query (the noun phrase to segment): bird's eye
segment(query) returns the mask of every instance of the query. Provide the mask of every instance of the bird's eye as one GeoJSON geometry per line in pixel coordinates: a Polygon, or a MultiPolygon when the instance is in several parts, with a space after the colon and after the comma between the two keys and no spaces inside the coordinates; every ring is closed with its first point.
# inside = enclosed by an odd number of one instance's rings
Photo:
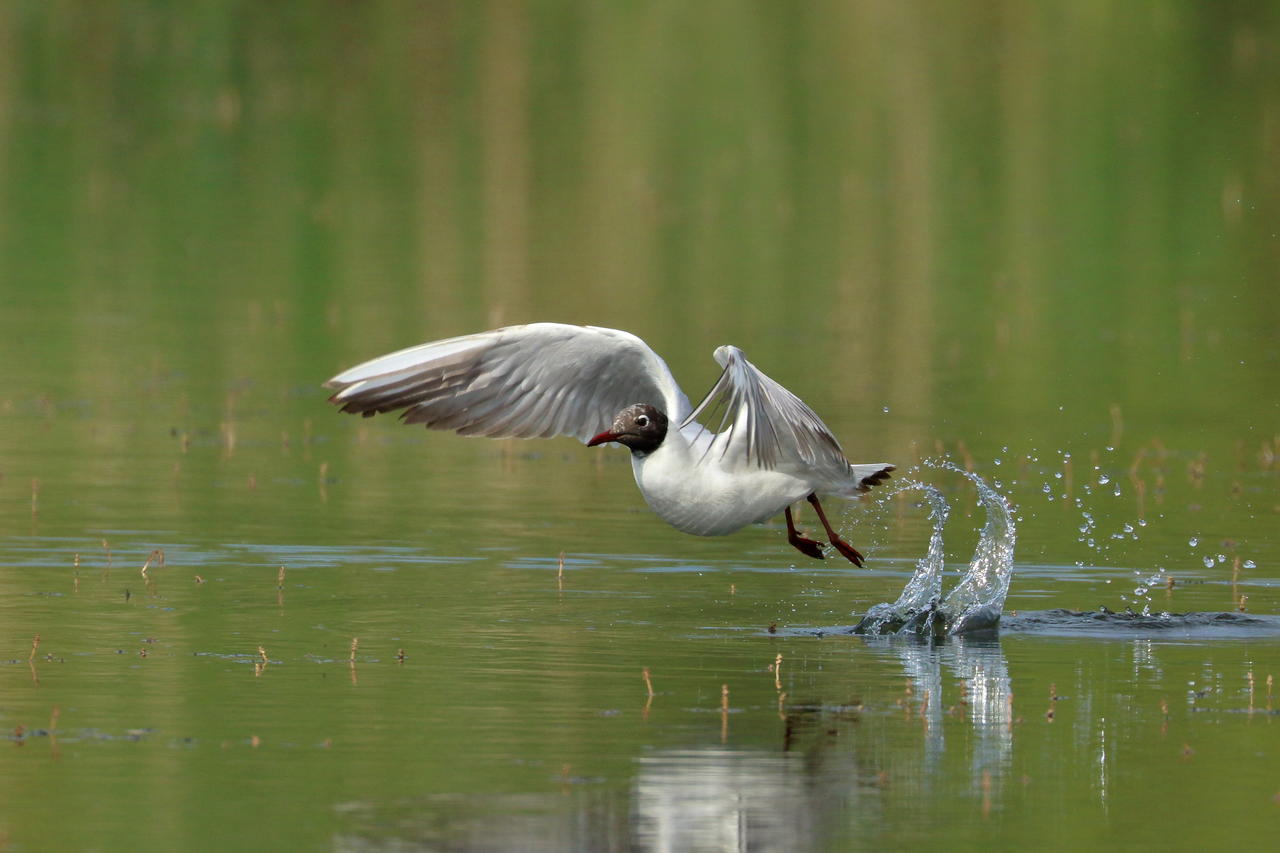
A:
{"type": "Polygon", "coordinates": [[[637,426],[642,427],[646,427],[649,423],[649,417],[645,415],[641,415],[636,418],[636,422],[637,426]]]}

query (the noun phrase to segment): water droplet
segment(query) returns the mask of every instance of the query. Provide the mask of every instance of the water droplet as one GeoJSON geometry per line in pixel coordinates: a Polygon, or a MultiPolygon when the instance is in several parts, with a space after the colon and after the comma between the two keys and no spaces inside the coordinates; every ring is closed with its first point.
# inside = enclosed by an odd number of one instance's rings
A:
{"type": "Polygon", "coordinates": [[[1214,564],[1214,560],[1212,556],[1207,556],[1203,558],[1203,562],[1206,568],[1212,568],[1214,564]]]}
{"type": "Polygon", "coordinates": [[[1125,523],[1122,530],[1126,533],[1133,533],[1134,529],[1133,524],[1125,523]]]}
{"type": "Polygon", "coordinates": [[[1110,477],[1105,474],[1101,474],[1098,479],[1098,483],[1101,485],[1105,485],[1110,483],[1110,477]]]}
{"type": "Polygon", "coordinates": [[[1002,464],[1002,460],[998,457],[993,460],[994,464],[994,465],[998,466],[1002,464]]]}
{"type": "Polygon", "coordinates": [[[1051,491],[1051,486],[1048,484],[1043,484],[1042,491],[1048,495],[1051,491]]]}
{"type": "Polygon", "coordinates": [[[1245,560],[1243,563],[1243,568],[1250,569],[1256,568],[1256,563],[1252,560],[1245,560]]]}
{"type": "Polygon", "coordinates": [[[1121,497],[1121,487],[1117,483],[1112,494],[1116,497],[1121,497]]]}
{"type": "Polygon", "coordinates": [[[1198,537],[1191,537],[1188,541],[1188,545],[1193,548],[1199,546],[1199,541],[1198,537]]]}
{"type": "Polygon", "coordinates": [[[1219,553],[1216,557],[1217,563],[1220,564],[1224,563],[1227,557],[1223,554],[1219,553]]]}
{"type": "Polygon", "coordinates": [[[883,408],[882,406],[882,412],[887,414],[890,410],[888,406],[884,406],[883,408]]]}

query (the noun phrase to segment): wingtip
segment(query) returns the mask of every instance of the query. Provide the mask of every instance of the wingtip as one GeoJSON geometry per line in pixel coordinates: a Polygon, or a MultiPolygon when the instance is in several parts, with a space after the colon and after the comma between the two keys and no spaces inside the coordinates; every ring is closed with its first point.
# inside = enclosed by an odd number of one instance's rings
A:
{"type": "Polygon", "coordinates": [[[350,393],[356,383],[340,382],[331,379],[322,386],[326,388],[336,388],[337,390],[327,398],[328,402],[338,407],[340,412],[357,415],[367,418],[389,409],[382,407],[371,401],[362,401],[359,397],[351,398],[350,393]]]}
{"type": "Polygon", "coordinates": [[[327,399],[328,402],[338,406],[342,406],[347,402],[343,395],[351,385],[344,383],[340,383],[330,380],[320,387],[327,389],[336,389],[327,399]]]}

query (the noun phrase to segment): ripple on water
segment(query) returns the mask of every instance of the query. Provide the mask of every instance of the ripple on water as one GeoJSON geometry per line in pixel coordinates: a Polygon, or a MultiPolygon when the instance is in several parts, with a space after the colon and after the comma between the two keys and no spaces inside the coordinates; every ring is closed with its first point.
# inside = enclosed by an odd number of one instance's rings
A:
{"type": "Polygon", "coordinates": [[[1000,627],[1003,632],[1124,639],[1162,637],[1166,638],[1231,639],[1280,635],[1280,616],[1222,612],[1204,612],[1147,614],[1134,612],[1090,611],[1074,611],[1066,609],[1025,612],[1003,617],[1000,627]]]}

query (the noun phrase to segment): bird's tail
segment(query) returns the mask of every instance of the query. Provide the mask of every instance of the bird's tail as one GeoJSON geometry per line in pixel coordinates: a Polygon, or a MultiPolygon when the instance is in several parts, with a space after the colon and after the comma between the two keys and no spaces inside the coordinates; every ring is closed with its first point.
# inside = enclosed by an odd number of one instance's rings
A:
{"type": "Polygon", "coordinates": [[[883,483],[890,478],[891,472],[895,470],[895,466],[887,463],[862,463],[850,465],[851,479],[851,485],[847,492],[849,497],[853,497],[883,483]]]}

